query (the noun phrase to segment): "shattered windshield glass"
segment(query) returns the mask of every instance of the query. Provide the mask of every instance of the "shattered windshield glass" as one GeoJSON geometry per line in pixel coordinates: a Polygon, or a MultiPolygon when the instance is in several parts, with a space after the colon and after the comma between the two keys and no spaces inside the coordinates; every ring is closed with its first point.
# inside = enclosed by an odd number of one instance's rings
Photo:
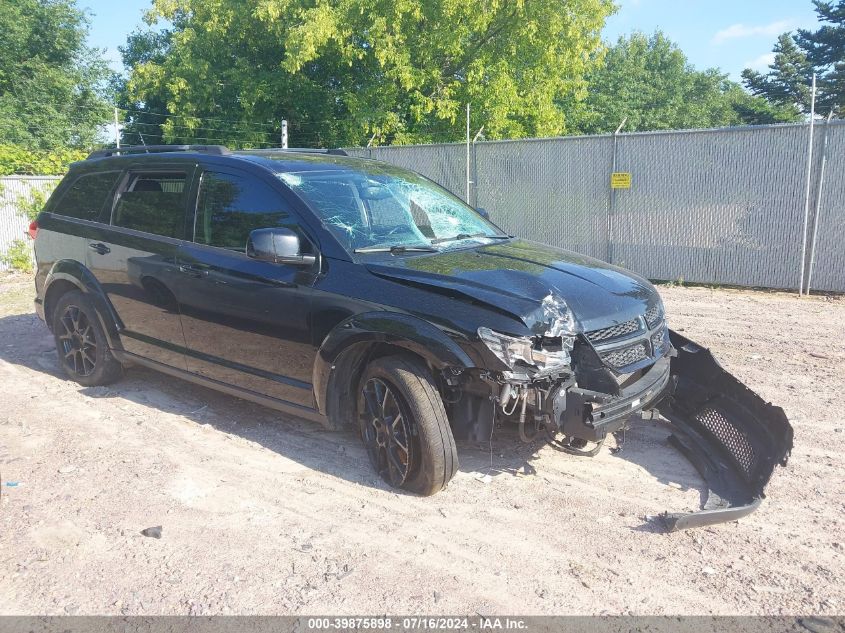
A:
{"type": "Polygon", "coordinates": [[[396,253],[416,247],[441,250],[470,239],[481,241],[506,237],[502,232],[459,199],[433,183],[411,172],[374,164],[368,170],[313,170],[281,173],[277,176],[303,198],[348,251],[375,252],[381,247],[396,253]]]}

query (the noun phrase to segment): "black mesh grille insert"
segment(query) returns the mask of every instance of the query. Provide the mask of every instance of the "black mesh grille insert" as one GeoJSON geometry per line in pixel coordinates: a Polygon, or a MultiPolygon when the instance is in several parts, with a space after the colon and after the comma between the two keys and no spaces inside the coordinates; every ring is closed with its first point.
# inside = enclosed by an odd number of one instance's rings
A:
{"type": "Polygon", "coordinates": [[[587,333],[587,337],[594,343],[597,343],[622,337],[637,332],[640,328],[639,320],[635,319],[626,322],[587,333]]]}
{"type": "Polygon", "coordinates": [[[622,349],[610,351],[602,354],[602,360],[613,367],[617,368],[621,368],[649,357],[646,347],[642,342],[622,349]]]}
{"type": "Polygon", "coordinates": [[[653,353],[655,356],[660,355],[664,352],[664,344],[665,346],[664,337],[664,328],[661,327],[659,331],[655,332],[651,337],[651,341],[653,349],[653,353]]]}
{"type": "Polygon", "coordinates": [[[737,465],[743,470],[747,477],[751,476],[755,468],[756,458],[754,448],[745,433],[729,421],[729,418],[717,409],[712,407],[707,407],[695,414],[695,419],[701,424],[721,442],[730,453],[737,465]]]}
{"type": "Polygon", "coordinates": [[[646,322],[648,323],[649,328],[655,327],[660,321],[662,317],[662,311],[659,305],[655,305],[648,309],[645,315],[646,322]]]}

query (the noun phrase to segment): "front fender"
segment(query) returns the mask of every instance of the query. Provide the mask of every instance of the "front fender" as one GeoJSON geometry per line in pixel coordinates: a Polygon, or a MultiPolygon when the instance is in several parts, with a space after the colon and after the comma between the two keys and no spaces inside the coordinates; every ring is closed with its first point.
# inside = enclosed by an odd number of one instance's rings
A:
{"type": "Polygon", "coordinates": [[[381,343],[405,349],[425,359],[429,364],[438,369],[447,367],[470,368],[476,365],[459,345],[440,329],[425,320],[400,312],[369,312],[351,316],[340,323],[326,336],[318,352],[313,373],[314,392],[318,410],[325,415],[331,374],[337,360],[343,352],[361,344],[367,345],[381,343]]]}
{"type": "MultiPolygon", "coordinates": [[[[45,279],[44,288],[44,295],[45,299],[44,308],[45,314],[51,314],[52,306],[47,302],[51,296],[50,289],[52,285],[58,281],[68,282],[84,293],[92,302],[97,311],[98,319],[107,337],[110,349],[122,350],[119,335],[122,324],[101,285],[92,272],[79,262],[72,260],[59,260],[53,264],[45,279]]],[[[50,303],[54,303],[56,299],[52,299],[50,303]]],[[[50,328],[51,323],[47,323],[50,328]]]]}

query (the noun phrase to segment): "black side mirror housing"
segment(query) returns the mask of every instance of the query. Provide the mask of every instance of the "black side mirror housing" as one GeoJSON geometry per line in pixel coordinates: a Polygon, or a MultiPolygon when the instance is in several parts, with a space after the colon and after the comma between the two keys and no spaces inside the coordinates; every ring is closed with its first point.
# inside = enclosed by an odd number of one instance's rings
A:
{"type": "Polygon", "coordinates": [[[485,208],[479,207],[475,209],[479,215],[488,220],[490,219],[490,215],[488,211],[485,208]]]}
{"type": "Polygon", "coordinates": [[[312,266],[316,261],[315,255],[301,254],[301,241],[299,235],[290,229],[284,228],[266,228],[251,231],[246,246],[246,256],[262,261],[301,266],[312,266]]]}

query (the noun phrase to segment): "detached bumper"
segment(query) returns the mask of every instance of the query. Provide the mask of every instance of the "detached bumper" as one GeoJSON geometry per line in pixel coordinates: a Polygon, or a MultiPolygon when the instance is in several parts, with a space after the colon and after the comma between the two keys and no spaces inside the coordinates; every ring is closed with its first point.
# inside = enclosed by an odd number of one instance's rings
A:
{"type": "Polygon", "coordinates": [[[663,519],[669,531],[698,527],[737,519],[751,513],[759,506],[776,465],[785,466],[793,445],[793,430],[783,410],[763,400],[720,366],[710,352],[671,330],[670,339],[678,354],[671,362],[671,379],[664,397],[657,405],[658,411],[672,423],[674,432],[669,441],[684,454],[701,473],[709,489],[708,497],[701,511],[690,513],[665,513],[663,519]]]}

